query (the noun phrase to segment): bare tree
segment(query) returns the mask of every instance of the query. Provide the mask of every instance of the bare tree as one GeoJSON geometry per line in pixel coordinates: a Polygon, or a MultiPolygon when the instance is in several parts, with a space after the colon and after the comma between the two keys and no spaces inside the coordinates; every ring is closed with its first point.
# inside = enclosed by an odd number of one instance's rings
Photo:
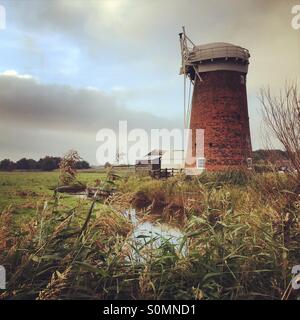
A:
{"type": "Polygon", "coordinates": [[[300,184],[300,93],[296,82],[292,84],[286,84],[284,88],[278,96],[272,95],[270,88],[262,89],[260,94],[260,98],[262,105],[264,122],[268,128],[275,137],[283,146],[296,172],[295,178],[297,179],[298,185],[297,191],[299,192],[300,184]]]}

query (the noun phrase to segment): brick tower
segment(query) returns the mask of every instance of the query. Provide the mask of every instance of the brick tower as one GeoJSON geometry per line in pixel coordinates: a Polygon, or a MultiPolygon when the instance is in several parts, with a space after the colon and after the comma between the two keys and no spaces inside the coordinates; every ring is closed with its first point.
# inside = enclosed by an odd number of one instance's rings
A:
{"type": "Polygon", "coordinates": [[[252,158],[246,86],[246,78],[250,56],[248,50],[241,47],[226,43],[213,43],[205,45],[195,46],[183,31],[180,35],[182,55],[182,63],[181,74],[185,75],[185,79],[189,78],[194,87],[192,96],[191,105],[185,106],[185,127],[191,129],[191,133],[188,138],[186,158],[186,174],[198,174],[204,170],[213,171],[231,170],[243,167],[251,166],[252,158]],[[188,48],[191,43],[193,48],[188,48]]]}

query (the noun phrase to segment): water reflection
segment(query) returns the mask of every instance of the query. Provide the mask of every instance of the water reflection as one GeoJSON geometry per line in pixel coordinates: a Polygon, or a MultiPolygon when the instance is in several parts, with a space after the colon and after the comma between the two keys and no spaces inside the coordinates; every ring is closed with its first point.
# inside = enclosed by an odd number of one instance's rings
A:
{"type": "Polygon", "coordinates": [[[171,244],[174,249],[179,253],[180,250],[182,254],[185,254],[187,249],[185,244],[181,249],[181,246],[184,235],[180,229],[176,228],[165,223],[159,224],[161,223],[147,221],[145,222],[139,222],[135,209],[129,209],[123,213],[133,224],[134,228],[132,235],[135,243],[138,247],[146,245],[151,246],[151,248],[160,248],[163,244],[167,243],[171,244]]]}

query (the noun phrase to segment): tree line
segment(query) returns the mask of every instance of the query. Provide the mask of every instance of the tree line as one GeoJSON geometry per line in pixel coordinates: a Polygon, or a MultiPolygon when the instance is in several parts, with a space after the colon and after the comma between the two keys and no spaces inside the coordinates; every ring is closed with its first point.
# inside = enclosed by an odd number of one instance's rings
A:
{"type": "MultiPolygon", "coordinates": [[[[54,170],[59,168],[59,165],[62,159],[63,158],[57,157],[47,156],[43,158],[42,158],[37,161],[33,159],[31,159],[23,158],[15,162],[9,159],[5,159],[0,162],[0,171],[26,170],[31,171],[31,170],[50,171],[54,170]]],[[[78,160],[75,165],[75,169],[86,169],[90,168],[90,164],[87,161],[83,160],[78,160]]]]}
{"type": "Polygon", "coordinates": [[[253,156],[253,160],[254,162],[267,161],[272,163],[273,162],[279,161],[282,160],[288,160],[288,155],[286,151],[277,149],[270,149],[268,150],[260,149],[252,152],[253,156]]]}
{"type": "MultiPolygon", "coordinates": [[[[37,161],[32,159],[23,158],[15,162],[9,159],[5,159],[0,162],[0,171],[26,170],[31,171],[29,170],[51,171],[59,168],[59,165],[62,159],[61,157],[45,156],[47,157],[42,158],[37,161]]],[[[254,162],[266,161],[279,160],[284,160],[288,159],[287,152],[280,150],[257,150],[253,152],[253,158],[254,162]]],[[[90,165],[87,161],[83,160],[78,160],[75,165],[75,169],[89,169],[90,165]]],[[[104,167],[111,166],[109,163],[106,163],[104,167]]]]}

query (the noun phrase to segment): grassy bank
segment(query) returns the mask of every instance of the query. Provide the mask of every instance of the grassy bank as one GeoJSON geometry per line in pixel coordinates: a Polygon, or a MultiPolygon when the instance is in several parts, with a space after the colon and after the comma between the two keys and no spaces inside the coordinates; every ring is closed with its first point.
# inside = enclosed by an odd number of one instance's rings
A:
{"type": "MultiPolygon", "coordinates": [[[[8,289],[0,297],[7,299],[69,299],[73,298],[90,299],[180,299],[280,299],[291,281],[291,268],[300,262],[300,242],[299,199],[293,195],[294,184],[285,174],[262,174],[256,175],[245,173],[207,174],[191,179],[181,176],[163,180],[125,175],[114,183],[117,189],[116,194],[93,207],[91,218],[87,221],[91,201],[56,195],[49,188],[56,183],[57,173],[24,173],[1,174],[0,256],[0,263],[6,267],[8,276],[8,289]],[[184,236],[181,241],[181,247],[187,248],[185,253],[166,240],[161,242],[160,247],[152,250],[148,246],[137,244],[132,237],[132,224],[120,212],[131,206],[139,208],[140,216],[155,213],[159,220],[177,225],[183,230],[184,236]],[[40,203],[33,209],[22,208],[24,202],[40,203]],[[16,195],[22,191],[28,192],[26,197],[16,195]]],[[[99,179],[98,173],[81,173],[78,179],[92,185],[99,179]]],[[[292,292],[290,298],[297,298],[296,292],[292,292]]],[[[102,172],[100,179],[106,179],[102,172]]]]}

